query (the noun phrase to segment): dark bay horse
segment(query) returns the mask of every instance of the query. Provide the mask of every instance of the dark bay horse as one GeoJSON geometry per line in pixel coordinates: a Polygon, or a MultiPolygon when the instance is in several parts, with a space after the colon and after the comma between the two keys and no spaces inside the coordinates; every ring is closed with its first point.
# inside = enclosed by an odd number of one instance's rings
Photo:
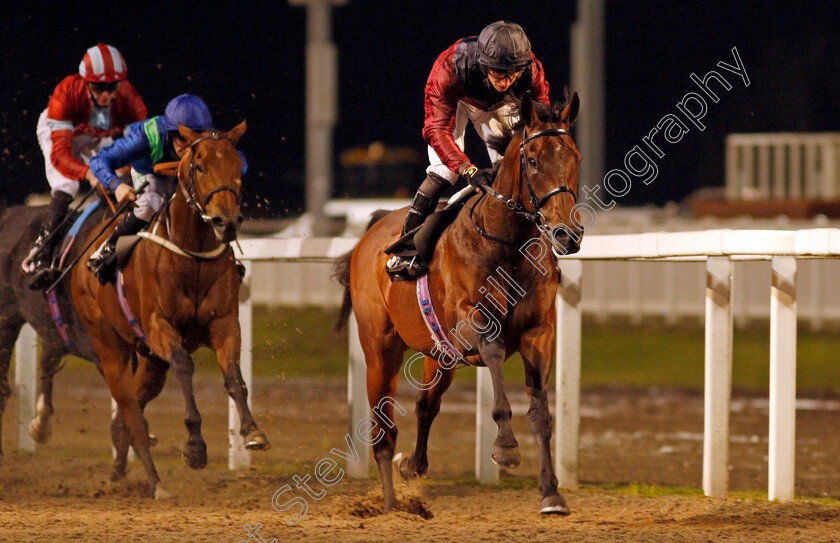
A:
{"type": "MultiPolygon", "coordinates": [[[[53,376],[58,371],[61,358],[68,353],[94,361],[98,366],[98,359],[86,331],[74,314],[69,293],[66,289],[59,288],[56,293],[67,327],[68,338],[72,344],[67,347],[53,322],[48,302],[43,292],[27,288],[28,276],[21,270],[21,262],[26,258],[37,235],[47,206],[16,206],[7,208],[0,219],[0,253],[2,260],[0,267],[0,421],[11,391],[8,382],[8,372],[15,341],[23,325],[28,322],[35,329],[41,340],[41,346],[37,412],[29,427],[29,433],[36,442],[45,443],[50,435],[50,417],[53,413],[52,398],[53,376]]],[[[80,232],[79,239],[90,234],[98,222],[104,218],[107,207],[103,205],[89,219],[80,232]]],[[[81,246],[78,240],[67,257],[73,258],[80,252],[81,246]]]]}
{"type": "MultiPolygon", "coordinates": [[[[527,417],[540,449],[541,513],[569,514],[568,508],[558,489],[550,454],[551,419],[546,398],[555,342],[555,296],[559,278],[553,253],[576,253],[583,233],[576,207],[580,156],[568,131],[576,117],[580,101],[575,92],[565,104],[548,108],[525,95],[520,105],[520,121],[512,132],[493,186],[496,195],[474,196],[439,240],[428,271],[433,303],[442,325],[469,365],[489,367],[496,399],[492,414],[499,428],[493,448],[493,461],[510,469],[520,465],[519,448],[510,424],[511,408],[504,390],[502,362],[518,351],[524,360],[530,406],[527,417]],[[539,255],[535,249],[540,239],[546,240],[539,255]],[[491,285],[501,288],[493,295],[491,285]]],[[[340,324],[353,308],[367,365],[367,385],[369,406],[380,408],[372,436],[382,436],[373,447],[383,485],[384,513],[394,509],[396,502],[391,471],[398,429],[381,423],[393,421],[393,404],[386,399],[394,396],[405,349],[412,348],[425,355],[422,384],[416,403],[418,436],[414,453],[396,467],[404,478],[421,476],[428,470],[427,443],[431,425],[439,410],[442,396],[453,380],[453,361],[440,356],[419,311],[414,283],[390,281],[385,270],[388,256],[383,252],[398,236],[407,209],[374,215],[368,229],[352,253],[337,261],[337,277],[346,288],[340,324]]]]}
{"type": "MultiPolygon", "coordinates": [[[[194,366],[190,353],[205,344],[216,351],[227,392],[237,404],[247,449],[264,450],[269,447],[266,436],[258,430],[246,402],[247,396],[239,365],[241,339],[238,316],[239,275],[230,242],[234,240],[242,220],[239,204],[242,161],[234,147],[246,129],[244,121],[228,133],[213,131],[200,134],[180,126],[180,132],[190,145],[177,170],[178,188],[164,211],[158,217],[151,231],[158,239],[144,239],[136,248],[123,272],[127,301],[145,337],[145,342],[124,316],[114,284],[101,285],[85,266],[77,266],[71,274],[71,290],[76,312],[87,330],[107,383],[121,413],[112,426],[112,437],[117,454],[114,470],[114,479],[125,475],[125,459],[130,443],[147,471],[151,496],[166,497],[149,452],[150,441],[142,408],[161,392],[170,363],[181,386],[186,406],[185,422],[189,435],[183,454],[189,467],[203,468],[207,461],[206,446],[201,435],[201,418],[196,406],[192,382],[194,366]],[[139,358],[136,370],[132,375],[132,356],[139,358]]],[[[86,259],[108,235],[106,231],[85,254],[86,259]]]]}

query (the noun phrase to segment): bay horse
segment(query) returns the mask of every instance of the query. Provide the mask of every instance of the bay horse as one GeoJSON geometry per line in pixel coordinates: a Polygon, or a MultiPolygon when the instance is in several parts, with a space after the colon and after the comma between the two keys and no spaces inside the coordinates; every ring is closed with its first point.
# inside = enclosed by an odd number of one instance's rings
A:
{"type": "MultiPolygon", "coordinates": [[[[517,351],[524,361],[530,406],[527,417],[539,447],[540,465],[541,513],[569,514],[568,507],[558,490],[550,453],[551,423],[547,394],[555,341],[555,298],[559,277],[553,253],[576,253],[583,233],[576,205],[580,156],[569,133],[580,105],[576,92],[565,103],[548,107],[524,95],[519,107],[520,122],[513,128],[492,188],[483,196],[473,195],[451,226],[441,235],[429,266],[428,278],[433,305],[450,342],[458,342],[466,364],[489,367],[494,391],[493,417],[498,427],[492,457],[497,464],[510,468],[519,467],[521,455],[510,422],[512,413],[503,382],[502,363],[517,351]],[[551,251],[519,250],[543,237],[551,244],[551,251]],[[489,284],[501,287],[502,294],[490,295],[489,284]]],[[[404,478],[422,476],[428,469],[427,444],[431,425],[440,409],[441,398],[454,378],[454,364],[433,354],[439,351],[420,313],[414,283],[390,281],[386,273],[386,249],[398,236],[407,208],[387,213],[377,211],[355,250],[336,261],[336,276],[346,289],[338,326],[354,311],[367,367],[368,404],[378,410],[372,433],[374,454],[382,480],[385,514],[397,505],[391,472],[397,434],[392,405],[405,350],[410,347],[425,355],[422,384],[416,400],[417,440],[413,454],[395,466],[404,478]]]]}
{"type": "MultiPolygon", "coordinates": [[[[29,323],[41,338],[41,353],[39,359],[39,374],[37,412],[29,427],[29,433],[36,442],[45,443],[51,434],[50,418],[53,413],[52,397],[53,377],[60,368],[60,362],[63,356],[72,354],[98,363],[91,343],[83,326],[75,318],[67,292],[57,291],[57,298],[68,325],[67,329],[69,345],[65,343],[53,321],[47,300],[43,292],[30,289],[27,285],[29,277],[21,268],[21,263],[28,255],[35,240],[47,206],[14,206],[6,209],[0,219],[0,254],[4,256],[0,268],[0,422],[11,392],[8,380],[8,372],[16,339],[24,324],[29,323]]],[[[96,222],[104,217],[106,205],[100,207],[82,228],[80,235],[89,234],[96,222]]],[[[72,258],[79,252],[77,245],[68,256],[72,258]]]]}
{"type": "MultiPolygon", "coordinates": [[[[189,435],[183,454],[188,467],[203,468],[207,461],[206,445],[201,435],[201,418],[197,409],[192,382],[194,366],[190,353],[205,344],[216,352],[227,392],[236,404],[247,449],[266,450],[269,446],[266,436],[256,426],[247,403],[247,393],[239,366],[241,338],[238,316],[239,275],[230,242],[234,241],[243,219],[239,206],[242,161],[235,147],[245,130],[245,121],[227,133],[212,130],[200,134],[180,125],[179,130],[190,146],[178,166],[176,192],[152,226],[152,237],[139,242],[123,272],[127,304],[136,318],[139,329],[132,326],[122,311],[114,283],[103,285],[82,264],[72,270],[70,286],[77,316],[86,328],[109,389],[120,410],[112,425],[112,438],[117,455],[112,480],[125,475],[125,460],[130,443],[146,470],[152,497],[166,497],[149,451],[150,439],[142,408],[162,390],[170,363],[180,384],[186,407],[185,422],[189,435]],[[132,357],[137,356],[137,369],[132,373],[132,357]]],[[[91,246],[82,258],[86,259],[110,233],[106,230],[91,246]]]]}

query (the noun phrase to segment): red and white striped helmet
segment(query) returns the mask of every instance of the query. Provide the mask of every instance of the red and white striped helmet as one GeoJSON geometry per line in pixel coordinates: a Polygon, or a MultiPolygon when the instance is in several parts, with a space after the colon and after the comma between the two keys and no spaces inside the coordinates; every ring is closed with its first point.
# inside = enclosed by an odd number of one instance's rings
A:
{"type": "Polygon", "coordinates": [[[124,60],[120,52],[115,47],[102,43],[100,43],[95,46],[88,49],[85,54],[83,59],[79,66],[79,73],[84,80],[88,82],[115,82],[127,79],[127,68],[124,60]]]}

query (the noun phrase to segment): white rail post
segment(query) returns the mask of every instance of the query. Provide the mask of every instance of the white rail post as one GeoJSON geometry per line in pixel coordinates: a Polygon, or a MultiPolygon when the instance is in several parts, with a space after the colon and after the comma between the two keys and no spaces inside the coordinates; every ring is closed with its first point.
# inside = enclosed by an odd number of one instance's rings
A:
{"type": "Polygon", "coordinates": [[[764,198],[771,199],[775,196],[770,175],[770,144],[766,141],[762,141],[757,147],[757,174],[759,181],[760,191],[764,198]]]}
{"type": "Polygon", "coordinates": [[[788,196],[791,198],[803,198],[805,194],[802,177],[802,146],[800,140],[792,140],[788,142],[790,152],[787,173],[789,187],[788,196]]]}
{"type": "Polygon", "coordinates": [[[819,180],[817,168],[818,157],[817,159],[819,147],[812,141],[814,140],[810,138],[805,141],[805,192],[804,194],[805,198],[816,198],[820,196],[819,191],[819,180]]]}
{"type": "Polygon", "coordinates": [[[766,198],[766,195],[761,194],[760,187],[755,174],[755,146],[754,142],[745,142],[741,148],[741,174],[745,179],[745,184],[742,188],[746,190],[741,195],[742,198],[755,199],[766,198]]]}
{"type": "MultiPolygon", "coordinates": [[[[366,377],[366,362],[359,338],[358,327],[355,315],[351,313],[348,324],[348,402],[350,411],[349,428],[350,437],[356,436],[355,429],[359,421],[371,416],[367,394],[366,377]]],[[[346,472],[353,479],[365,479],[369,477],[370,455],[371,447],[363,444],[356,447],[359,457],[359,461],[354,463],[348,462],[346,466],[346,472]]],[[[368,440],[371,436],[365,436],[368,440]]]]}
{"type": "Polygon", "coordinates": [[[821,181],[820,194],[821,198],[828,200],[837,198],[837,167],[835,147],[830,140],[826,139],[821,145],[821,181]]]}
{"type": "MultiPolygon", "coordinates": [[[[241,336],[240,364],[243,381],[248,391],[247,405],[251,409],[254,395],[252,373],[252,327],[253,321],[251,291],[251,279],[254,262],[249,260],[242,260],[247,269],[239,291],[239,320],[241,336]]],[[[234,400],[228,397],[229,409],[229,446],[228,465],[231,470],[248,468],[251,463],[251,454],[245,447],[243,438],[240,434],[240,419],[234,400]]]]}
{"type": "Polygon", "coordinates": [[[788,501],[794,499],[795,428],[797,316],[796,311],[796,259],[792,256],[777,256],[772,258],[770,356],[769,431],[769,461],[768,496],[770,500],[788,501]]]}
{"type": "Polygon", "coordinates": [[[476,433],[475,470],[477,479],[480,484],[493,484],[499,481],[499,468],[491,459],[492,446],[497,432],[497,426],[492,417],[492,413],[494,406],[494,390],[489,369],[485,367],[477,367],[476,402],[476,433]]]}
{"type": "Polygon", "coordinates": [[[725,498],[728,492],[729,434],[729,414],[731,394],[732,356],[732,337],[733,333],[732,304],[733,265],[730,257],[708,257],[706,273],[705,372],[704,437],[702,485],[705,496],[725,498]]]}
{"type": "Polygon", "coordinates": [[[559,485],[563,488],[577,488],[578,483],[580,400],[581,352],[581,298],[582,264],[581,260],[563,260],[561,281],[556,296],[556,359],[555,382],[556,392],[555,403],[555,470],[559,485]]]}
{"type": "Polygon", "coordinates": [[[787,197],[785,158],[785,145],[779,140],[774,138],[773,151],[773,195],[774,199],[783,199],[787,197]]]}
{"type": "Polygon", "coordinates": [[[725,195],[727,200],[735,200],[741,198],[743,193],[743,182],[739,159],[740,153],[740,145],[736,141],[735,137],[731,134],[726,136],[725,153],[725,195]]]}
{"type": "Polygon", "coordinates": [[[18,438],[18,451],[35,452],[35,443],[29,434],[28,429],[31,420],[35,417],[36,409],[37,379],[38,358],[37,354],[38,342],[38,337],[35,331],[29,324],[25,324],[20,331],[15,346],[15,381],[17,392],[17,416],[18,438]]]}

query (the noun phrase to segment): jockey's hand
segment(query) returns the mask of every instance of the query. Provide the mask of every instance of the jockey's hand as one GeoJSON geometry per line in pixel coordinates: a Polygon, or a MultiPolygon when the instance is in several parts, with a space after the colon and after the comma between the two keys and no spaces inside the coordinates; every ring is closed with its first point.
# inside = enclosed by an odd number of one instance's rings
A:
{"type": "Polygon", "coordinates": [[[492,184],[493,170],[491,169],[487,169],[479,170],[474,164],[470,164],[463,170],[462,175],[469,185],[475,188],[476,192],[480,193],[484,192],[483,186],[492,184]]]}
{"type": "Polygon", "coordinates": [[[136,200],[136,195],[133,187],[126,183],[120,183],[115,190],[115,193],[118,203],[122,204],[128,201],[132,201],[136,200]]]}
{"type": "Polygon", "coordinates": [[[90,184],[92,188],[97,186],[98,184],[99,186],[99,181],[97,177],[93,174],[91,169],[89,167],[88,169],[85,173],[85,178],[90,184]]]}

